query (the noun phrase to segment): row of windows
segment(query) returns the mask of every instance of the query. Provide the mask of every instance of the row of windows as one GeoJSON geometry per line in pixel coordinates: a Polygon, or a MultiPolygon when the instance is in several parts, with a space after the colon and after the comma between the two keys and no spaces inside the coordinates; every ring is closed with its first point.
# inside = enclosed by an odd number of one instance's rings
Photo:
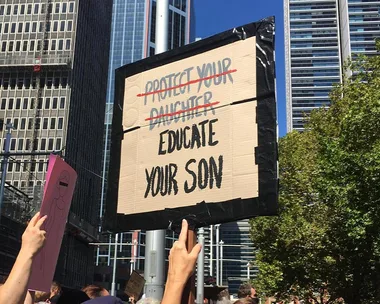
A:
{"type": "MultiPolygon", "coordinates": [[[[0,33],[6,34],[11,33],[37,33],[37,28],[39,32],[43,32],[43,27],[44,23],[35,21],[36,22],[24,22],[0,23],[0,33]]],[[[73,21],[71,20],[67,21],[64,20],[60,21],[54,21],[51,29],[51,23],[47,23],[47,31],[58,32],[71,32],[73,28],[73,21]]]]}
{"type": "MultiPolygon", "coordinates": [[[[25,110],[29,108],[33,110],[33,106],[34,98],[28,99],[30,98],[23,98],[23,100],[20,98],[15,98],[17,99],[11,98],[4,98],[1,100],[0,109],[3,110],[7,109],[9,110],[13,110],[13,109],[17,110],[21,109],[21,108],[25,110]]],[[[39,109],[58,109],[58,97],[52,97],[54,98],[47,97],[45,98],[40,98],[38,102],[37,107],[39,109]]],[[[65,108],[65,104],[66,98],[62,96],[59,100],[59,106],[60,110],[65,108]]]]}
{"type": "MultiPolygon", "coordinates": [[[[62,146],[62,138],[37,138],[35,142],[34,140],[34,145],[33,149],[36,150],[46,151],[44,150],[52,151],[61,150],[62,146]]],[[[31,147],[31,139],[27,138],[27,139],[22,138],[18,139],[12,138],[10,144],[10,150],[13,151],[20,151],[29,150],[31,147]]],[[[3,140],[3,148],[4,150],[5,140],[3,140]]]]}
{"type": "MultiPolygon", "coordinates": [[[[35,128],[38,129],[49,130],[53,130],[57,129],[59,130],[63,129],[63,117],[55,118],[57,117],[52,117],[48,118],[36,118],[35,128]]],[[[33,118],[13,118],[13,123],[11,119],[7,119],[7,124],[12,123],[12,124],[14,129],[25,130],[26,128],[30,131],[33,127],[33,118]],[[28,125],[26,126],[26,125],[27,120],[28,121],[28,125]]]]}
{"type": "MultiPolygon", "coordinates": [[[[13,90],[16,89],[25,89],[36,88],[36,78],[8,78],[9,77],[0,78],[0,87],[2,86],[4,90],[9,89],[13,90]]],[[[66,88],[68,83],[68,77],[63,75],[59,76],[54,76],[42,77],[40,80],[40,87],[47,89],[53,89],[66,88]]]]}
{"type": "MultiPolygon", "coordinates": [[[[15,15],[29,15],[34,14],[45,13],[45,4],[41,4],[35,3],[37,4],[28,4],[0,5],[0,15],[8,15],[6,16],[15,15]]],[[[74,13],[74,1],[70,1],[69,3],[65,2],[62,3],[56,2],[54,8],[51,4],[51,11],[57,14],[62,13],[74,13]]]]}
{"type": "MultiPolygon", "coordinates": [[[[15,41],[3,41],[1,47],[1,52],[25,52],[29,51],[32,52],[39,51],[39,45],[37,40],[23,41],[17,40],[15,41]]],[[[71,39],[54,39],[50,40],[46,40],[44,44],[44,50],[47,51],[49,50],[54,51],[58,50],[59,51],[66,51],[71,49],[71,39]]]]}

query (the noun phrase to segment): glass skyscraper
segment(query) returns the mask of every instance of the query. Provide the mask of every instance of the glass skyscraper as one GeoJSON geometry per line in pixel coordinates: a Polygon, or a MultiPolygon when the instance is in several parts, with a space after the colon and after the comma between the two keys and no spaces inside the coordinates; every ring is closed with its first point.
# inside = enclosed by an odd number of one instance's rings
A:
{"type": "Polygon", "coordinates": [[[380,1],[376,0],[284,0],[285,26],[285,51],[287,118],[287,130],[303,130],[305,118],[313,109],[324,106],[329,106],[330,100],[328,95],[335,83],[341,82],[344,62],[350,55],[354,59],[356,54],[375,54],[375,38],[380,36],[380,1]]]}

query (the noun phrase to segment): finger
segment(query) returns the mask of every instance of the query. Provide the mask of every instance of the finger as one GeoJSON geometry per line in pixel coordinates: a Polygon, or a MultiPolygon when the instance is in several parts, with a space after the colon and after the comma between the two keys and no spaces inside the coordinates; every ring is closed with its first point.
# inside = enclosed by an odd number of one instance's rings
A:
{"type": "Polygon", "coordinates": [[[34,227],[38,221],[40,214],[40,212],[37,212],[30,221],[28,225],[30,227],[34,227]]]}
{"type": "Polygon", "coordinates": [[[186,220],[184,218],[182,221],[182,226],[181,231],[179,237],[179,241],[182,242],[186,243],[188,230],[188,224],[186,220]]]}
{"type": "Polygon", "coordinates": [[[36,228],[40,229],[40,228],[46,219],[47,217],[47,215],[44,216],[38,220],[38,221],[35,226],[36,228]]]}
{"type": "Polygon", "coordinates": [[[195,260],[198,256],[202,248],[201,244],[196,244],[191,251],[189,255],[193,258],[195,258],[195,260]]]}

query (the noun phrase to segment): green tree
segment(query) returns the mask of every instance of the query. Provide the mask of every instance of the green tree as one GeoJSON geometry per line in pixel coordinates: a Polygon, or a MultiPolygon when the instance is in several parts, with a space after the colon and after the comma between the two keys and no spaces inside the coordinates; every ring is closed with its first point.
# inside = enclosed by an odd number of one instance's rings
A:
{"type": "Polygon", "coordinates": [[[256,218],[251,221],[252,238],[259,251],[257,258],[260,271],[256,284],[259,291],[269,295],[276,293],[284,297],[290,294],[315,297],[328,292],[330,302],[342,296],[349,303],[380,303],[380,55],[371,57],[360,57],[348,65],[354,76],[346,79],[331,92],[331,108],[318,110],[312,113],[305,132],[299,133],[293,132],[281,139],[279,144],[280,184],[279,216],[270,218],[256,218]]]}

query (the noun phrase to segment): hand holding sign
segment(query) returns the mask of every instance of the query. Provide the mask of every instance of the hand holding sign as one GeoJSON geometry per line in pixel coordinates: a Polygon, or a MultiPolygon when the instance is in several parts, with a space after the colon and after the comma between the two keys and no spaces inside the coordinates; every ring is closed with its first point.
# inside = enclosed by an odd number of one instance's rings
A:
{"type": "Polygon", "coordinates": [[[35,256],[43,246],[45,242],[46,231],[41,230],[41,225],[42,226],[47,217],[46,215],[40,218],[40,214],[38,211],[34,216],[29,223],[27,227],[22,236],[22,242],[21,251],[25,253],[32,254],[30,255],[35,256]]]}

